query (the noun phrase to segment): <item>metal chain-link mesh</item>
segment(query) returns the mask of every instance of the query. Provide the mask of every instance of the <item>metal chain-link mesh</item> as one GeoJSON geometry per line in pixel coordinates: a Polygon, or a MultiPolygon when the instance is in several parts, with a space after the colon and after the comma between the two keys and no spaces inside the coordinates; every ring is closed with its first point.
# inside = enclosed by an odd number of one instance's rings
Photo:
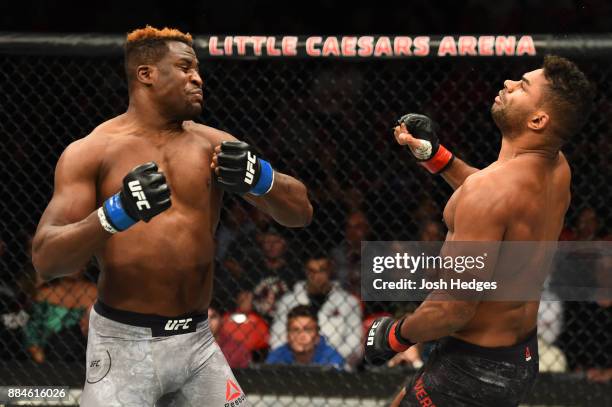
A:
{"type": "MultiPolygon", "coordinates": [[[[501,137],[488,113],[494,97],[506,78],[519,78],[524,72],[537,68],[536,59],[491,58],[487,59],[437,59],[346,62],[325,60],[201,60],[205,84],[205,109],[201,122],[226,131],[253,145],[277,170],[297,177],[307,184],[316,215],[310,227],[291,230],[272,225],[269,219],[236,197],[226,195],[219,232],[213,307],[219,315],[217,339],[234,369],[264,365],[270,349],[287,342],[286,314],[294,306],[307,301],[319,316],[320,328],[330,346],[337,348],[351,374],[334,376],[335,386],[356,394],[389,395],[396,388],[384,381],[362,379],[372,372],[360,360],[363,331],[373,315],[404,313],[407,304],[358,302],[360,240],[444,240],[441,211],[452,190],[442,180],[417,167],[406,151],[395,144],[390,128],[402,114],[412,111],[427,113],[440,122],[440,139],[448,148],[473,166],[482,167],[495,160],[501,137]],[[309,296],[303,291],[307,268],[316,268],[337,282],[332,296],[309,296]]],[[[1,384],[48,384],[83,383],[88,309],[95,299],[96,265],[90,265],[82,276],[38,284],[30,260],[31,238],[41,214],[52,194],[54,166],[61,152],[72,141],[88,134],[95,126],[127,109],[127,91],[120,57],[63,57],[3,55],[0,59],[0,107],[1,239],[0,314],[1,384]]],[[[585,127],[564,149],[573,170],[573,199],[562,239],[606,238],[612,219],[609,203],[612,76],[609,60],[594,59],[577,60],[598,88],[596,108],[585,127]]],[[[541,369],[558,372],[612,367],[610,358],[612,314],[608,304],[555,302],[543,304],[540,314],[541,369]]],[[[322,386],[313,371],[267,370],[261,366],[250,376],[237,374],[244,389],[257,393],[258,373],[266,382],[289,383],[298,380],[302,388],[322,386]]],[[[280,388],[281,400],[293,405],[299,401],[280,388]]],[[[555,390],[561,399],[574,390],[560,385],[555,390]]],[[[421,349],[421,358],[426,358],[427,346],[421,349]]]]}

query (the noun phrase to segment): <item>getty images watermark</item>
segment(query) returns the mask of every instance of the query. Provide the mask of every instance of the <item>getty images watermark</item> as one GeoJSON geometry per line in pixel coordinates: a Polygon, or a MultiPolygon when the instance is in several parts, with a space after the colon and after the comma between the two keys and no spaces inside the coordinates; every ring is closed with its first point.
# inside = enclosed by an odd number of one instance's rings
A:
{"type": "Polygon", "coordinates": [[[414,275],[418,272],[424,274],[417,278],[402,278],[398,280],[386,281],[382,278],[374,278],[373,283],[374,290],[475,290],[479,292],[486,290],[495,290],[497,286],[497,281],[479,281],[476,277],[467,281],[460,278],[443,278],[431,279],[432,272],[437,273],[441,270],[451,271],[460,274],[466,272],[481,271],[485,270],[488,253],[477,256],[426,255],[422,253],[416,256],[405,252],[397,253],[393,256],[373,256],[372,272],[378,274],[391,271],[403,271],[414,275]]]}
{"type": "Polygon", "coordinates": [[[612,242],[393,242],[363,242],[361,264],[361,297],[367,301],[421,301],[425,299],[435,299],[493,301],[532,301],[551,298],[563,300],[591,301],[612,299],[612,242]]]}

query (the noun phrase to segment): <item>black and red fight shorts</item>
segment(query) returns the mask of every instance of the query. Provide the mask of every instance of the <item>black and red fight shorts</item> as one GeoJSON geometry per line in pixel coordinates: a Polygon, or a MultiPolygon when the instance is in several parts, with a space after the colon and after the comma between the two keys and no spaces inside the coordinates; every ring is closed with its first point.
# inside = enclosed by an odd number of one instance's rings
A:
{"type": "Polygon", "coordinates": [[[406,394],[400,406],[417,407],[461,407],[465,406],[500,407],[515,407],[527,397],[534,383],[539,370],[537,335],[535,329],[525,340],[512,346],[491,348],[483,347],[468,343],[453,337],[443,338],[437,342],[427,361],[406,387],[406,394]]]}

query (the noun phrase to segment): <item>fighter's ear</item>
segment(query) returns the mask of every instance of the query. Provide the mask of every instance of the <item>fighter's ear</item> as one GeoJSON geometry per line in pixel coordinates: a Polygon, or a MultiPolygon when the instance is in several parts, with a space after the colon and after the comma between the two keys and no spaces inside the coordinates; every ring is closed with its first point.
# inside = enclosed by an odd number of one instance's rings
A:
{"type": "Polygon", "coordinates": [[[146,86],[150,86],[152,85],[156,75],[156,70],[154,66],[150,65],[138,65],[136,72],[136,77],[138,81],[146,86]]]}
{"type": "Polygon", "coordinates": [[[545,129],[549,125],[550,117],[545,111],[540,110],[531,115],[528,124],[529,128],[535,131],[541,131],[545,129]]]}

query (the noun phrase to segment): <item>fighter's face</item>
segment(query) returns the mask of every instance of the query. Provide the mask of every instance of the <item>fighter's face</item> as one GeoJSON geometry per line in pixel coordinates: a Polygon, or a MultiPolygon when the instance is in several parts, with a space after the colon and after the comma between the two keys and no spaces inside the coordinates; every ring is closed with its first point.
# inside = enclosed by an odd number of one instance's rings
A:
{"type": "Polygon", "coordinates": [[[193,48],[182,42],[167,42],[169,50],[166,54],[156,65],[158,73],[155,83],[156,98],[165,111],[179,119],[187,120],[196,118],[201,113],[203,105],[203,81],[199,74],[199,64],[193,48]]]}
{"type": "Polygon", "coordinates": [[[518,81],[508,80],[504,81],[504,89],[500,90],[491,108],[492,117],[501,131],[516,130],[520,131],[526,127],[531,115],[541,108],[543,92],[547,82],[542,69],[538,69],[524,74],[518,81]]]}
{"type": "Polygon", "coordinates": [[[319,342],[319,336],[317,323],[313,318],[305,316],[299,316],[301,317],[296,317],[290,320],[288,328],[288,343],[293,352],[298,353],[306,353],[312,351],[319,342]]]}

